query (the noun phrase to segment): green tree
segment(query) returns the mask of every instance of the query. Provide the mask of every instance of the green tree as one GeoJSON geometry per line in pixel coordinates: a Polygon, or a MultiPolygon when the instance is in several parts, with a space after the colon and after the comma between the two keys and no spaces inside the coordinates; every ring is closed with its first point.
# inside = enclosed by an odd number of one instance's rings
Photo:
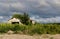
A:
{"type": "Polygon", "coordinates": [[[22,23],[28,25],[29,23],[29,19],[30,19],[28,14],[26,13],[24,13],[23,16],[22,23]]]}
{"type": "Polygon", "coordinates": [[[13,18],[17,18],[21,20],[22,23],[22,17],[24,17],[20,14],[15,14],[11,17],[13,18]]]}
{"type": "Polygon", "coordinates": [[[30,19],[28,14],[26,13],[22,14],[24,15],[20,14],[15,14],[11,17],[13,18],[17,18],[20,19],[22,23],[28,25],[29,23],[29,19],[30,19]]]}
{"type": "Polygon", "coordinates": [[[14,14],[12,17],[12,18],[16,18],[21,19],[22,17],[22,15],[20,14],[14,14]]]}

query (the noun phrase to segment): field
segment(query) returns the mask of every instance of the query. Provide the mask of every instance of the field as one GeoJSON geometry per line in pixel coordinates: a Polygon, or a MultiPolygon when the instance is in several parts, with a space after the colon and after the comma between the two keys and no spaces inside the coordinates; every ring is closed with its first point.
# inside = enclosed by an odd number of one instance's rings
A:
{"type": "Polygon", "coordinates": [[[2,23],[0,25],[0,39],[18,39],[16,38],[21,39],[60,39],[60,24],[58,23],[57,25],[56,23],[52,24],[41,24],[29,25],[24,25],[14,24],[2,23]]]}
{"type": "Polygon", "coordinates": [[[39,34],[37,35],[46,34],[60,34],[60,25],[58,24],[41,24],[29,25],[25,25],[13,24],[9,24],[5,23],[3,24],[4,23],[0,24],[0,31],[1,35],[3,33],[8,33],[8,31],[13,31],[13,34],[25,34],[30,35],[39,34]]]}

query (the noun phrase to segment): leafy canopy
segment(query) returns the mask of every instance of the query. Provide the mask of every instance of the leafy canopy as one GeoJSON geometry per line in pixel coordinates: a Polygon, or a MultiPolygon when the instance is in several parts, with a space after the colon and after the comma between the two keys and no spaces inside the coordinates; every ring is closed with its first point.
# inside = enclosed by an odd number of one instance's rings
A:
{"type": "Polygon", "coordinates": [[[20,19],[22,23],[28,25],[29,24],[29,20],[30,18],[28,14],[26,13],[22,14],[24,15],[20,14],[15,14],[11,17],[13,18],[17,18],[20,19]]]}

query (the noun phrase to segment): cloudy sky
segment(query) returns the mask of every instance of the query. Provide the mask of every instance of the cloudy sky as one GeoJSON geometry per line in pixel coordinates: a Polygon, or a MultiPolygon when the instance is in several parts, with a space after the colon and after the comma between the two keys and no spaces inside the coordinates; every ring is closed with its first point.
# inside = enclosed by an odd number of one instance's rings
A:
{"type": "Polygon", "coordinates": [[[57,22],[55,23],[60,23],[60,0],[0,0],[0,22],[5,22],[9,19],[10,19],[13,14],[16,13],[22,13],[27,12],[30,16],[30,18],[38,22],[45,23],[52,23],[57,22]]]}

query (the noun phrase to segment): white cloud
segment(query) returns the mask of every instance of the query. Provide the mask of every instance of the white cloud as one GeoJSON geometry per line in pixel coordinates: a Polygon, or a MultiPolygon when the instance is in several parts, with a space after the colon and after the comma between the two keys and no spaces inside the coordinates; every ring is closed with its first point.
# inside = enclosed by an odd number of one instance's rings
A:
{"type": "Polygon", "coordinates": [[[0,16],[0,19],[3,19],[3,16],[0,16]]]}
{"type": "Polygon", "coordinates": [[[39,19],[35,19],[37,18],[33,16],[32,18],[31,16],[31,19],[41,23],[60,23],[60,17],[56,17],[46,18],[42,18],[40,17],[39,19]]]}
{"type": "Polygon", "coordinates": [[[19,2],[16,3],[10,3],[11,7],[18,9],[22,9],[26,7],[21,3],[19,2]]]}

